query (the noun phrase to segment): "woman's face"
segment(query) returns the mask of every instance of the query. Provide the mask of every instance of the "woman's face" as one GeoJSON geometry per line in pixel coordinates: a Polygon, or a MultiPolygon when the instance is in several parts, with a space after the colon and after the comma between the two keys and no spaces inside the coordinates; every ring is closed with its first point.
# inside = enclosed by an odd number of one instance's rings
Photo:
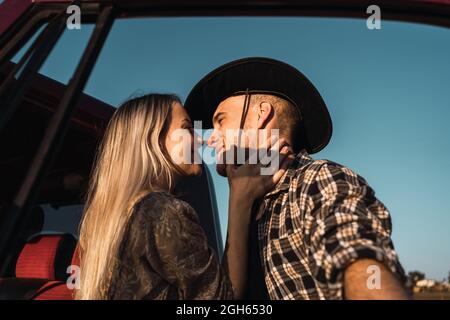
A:
{"type": "Polygon", "coordinates": [[[167,134],[165,138],[165,146],[172,160],[182,171],[187,176],[193,176],[202,174],[201,160],[199,152],[199,147],[201,147],[202,141],[199,135],[195,134],[193,126],[190,118],[183,106],[179,103],[175,103],[172,107],[171,123],[170,123],[167,134]]]}

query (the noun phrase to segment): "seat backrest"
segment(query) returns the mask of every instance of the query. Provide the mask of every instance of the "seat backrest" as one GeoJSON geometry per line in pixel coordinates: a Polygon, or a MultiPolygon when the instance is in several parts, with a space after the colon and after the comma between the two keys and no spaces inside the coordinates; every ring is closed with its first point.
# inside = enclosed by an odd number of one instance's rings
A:
{"type": "Polygon", "coordinates": [[[57,234],[53,235],[38,235],[29,240],[20,254],[16,264],[16,278],[29,278],[53,280],[65,281],[69,275],[67,272],[67,268],[71,263],[72,256],[76,246],[76,240],[74,236],[70,234],[57,234]]]}
{"type": "MultiPolygon", "coordinates": [[[[69,289],[66,282],[51,281],[46,284],[46,286],[42,287],[33,299],[36,300],[73,300],[75,292],[73,289],[69,289]]],[[[71,265],[80,267],[80,250],[79,245],[76,245],[75,249],[73,253],[71,261],[71,265]]]]}
{"type": "Polygon", "coordinates": [[[72,263],[72,257],[78,257],[78,253],[74,253],[76,245],[76,239],[70,234],[43,234],[33,237],[27,242],[20,254],[16,264],[16,278],[4,278],[0,279],[0,299],[69,300],[73,299],[74,291],[69,288],[66,281],[69,275],[68,268],[71,264],[77,264],[77,260],[72,263]]]}
{"type": "MultiPolygon", "coordinates": [[[[75,292],[74,290],[69,288],[66,282],[54,281],[50,281],[40,288],[33,298],[33,300],[73,300],[75,292]]],[[[71,261],[71,265],[80,267],[80,252],[79,245],[76,245],[75,249],[74,249],[71,261]]]]}

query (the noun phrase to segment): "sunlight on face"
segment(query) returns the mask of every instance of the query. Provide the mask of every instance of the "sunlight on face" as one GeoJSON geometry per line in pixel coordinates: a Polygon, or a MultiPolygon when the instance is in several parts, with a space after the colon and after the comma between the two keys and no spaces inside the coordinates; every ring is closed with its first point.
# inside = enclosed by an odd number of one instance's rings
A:
{"type": "Polygon", "coordinates": [[[195,132],[190,118],[183,106],[179,103],[175,103],[172,108],[171,120],[165,140],[166,149],[172,160],[181,170],[185,175],[189,176],[200,175],[202,171],[201,164],[194,160],[200,158],[197,148],[202,142],[200,138],[195,132]]]}

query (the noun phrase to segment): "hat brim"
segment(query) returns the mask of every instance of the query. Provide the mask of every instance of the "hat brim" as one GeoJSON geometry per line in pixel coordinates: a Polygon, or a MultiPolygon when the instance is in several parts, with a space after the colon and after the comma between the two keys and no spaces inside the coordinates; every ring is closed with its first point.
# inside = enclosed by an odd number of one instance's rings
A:
{"type": "Polygon", "coordinates": [[[192,120],[202,120],[202,128],[212,128],[212,118],[217,107],[222,101],[241,92],[249,91],[270,92],[276,95],[288,97],[299,109],[302,117],[302,139],[306,142],[304,148],[310,153],[316,153],[323,149],[329,142],[332,134],[332,122],[326,105],[316,88],[302,73],[293,67],[283,62],[267,58],[256,57],[236,60],[226,64],[212,71],[197,83],[188,96],[185,103],[185,107],[192,120]]]}

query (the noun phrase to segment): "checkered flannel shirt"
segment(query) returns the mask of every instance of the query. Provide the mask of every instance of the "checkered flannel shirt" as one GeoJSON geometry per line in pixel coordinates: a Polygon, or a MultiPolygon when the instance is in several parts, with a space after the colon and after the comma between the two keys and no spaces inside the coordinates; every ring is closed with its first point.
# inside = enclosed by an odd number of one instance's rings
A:
{"type": "Polygon", "coordinates": [[[391,221],[389,212],[383,204],[376,198],[373,190],[362,177],[345,167],[327,160],[313,160],[303,149],[275,188],[265,196],[259,209],[263,215],[258,221],[258,231],[260,254],[265,276],[265,283],[271,299],[343,299],[343,272],[348,265],[357,259],[364,258],[374,259],[382,263],[395,275],[404,282],[404,270],[400,264],[391,239],[391,221]]]}

